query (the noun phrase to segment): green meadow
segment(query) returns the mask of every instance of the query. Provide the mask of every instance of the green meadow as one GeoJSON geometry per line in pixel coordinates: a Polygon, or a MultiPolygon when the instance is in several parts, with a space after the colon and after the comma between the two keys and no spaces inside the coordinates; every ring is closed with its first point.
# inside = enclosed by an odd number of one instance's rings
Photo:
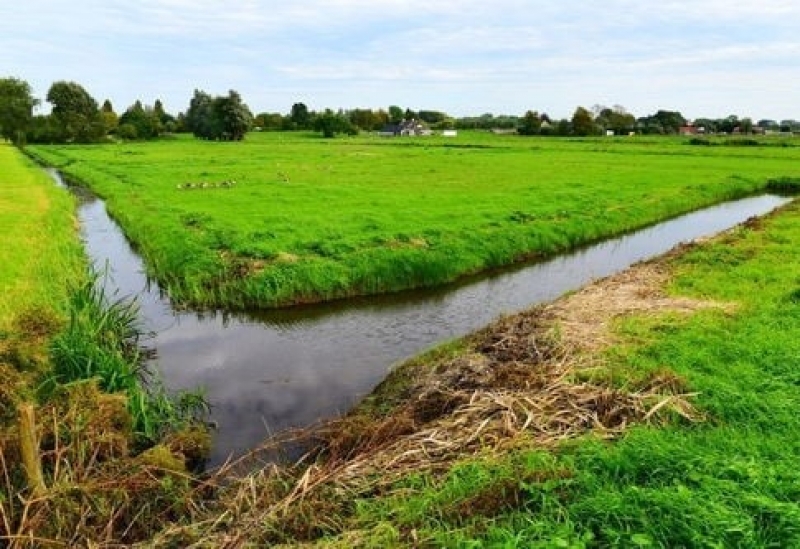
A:
{"type": "MultiPolygon", "coordinates": [[[[588,336],[589,355],[579,347],[564,354],[548,355],[548,342],[537,328],[554,329],[556,340],[567,331],[564,325],[540,326],[524,321],[542,314],[534,311],[508,317],[504,326],[521,326],[522,353],[511,356],[516,379],[534,379],[554,368],[557,381],[510,386],[526,393],[521,420],[508,419],[505,400],[492,401],[482,422],[458,420],[481,406],[480,394],[488,388],[469,376],[478,355],[487,355],[513,338],[472,335],[403,364],[361,407],[328,433],[321,458],[312,465],[284,471],[258,471],[232,484],[206,513],[201,513],[186,527],[161,533],[156,544],[183,543],[221,544],[232,539],[256,545],[290,547],[412,547],[597,548],[614,547],[759,548],[800,546],[800,423],[798,387],[800,380],[800,254],[800,206],[796,201],[764,220],[748,222],[712,240],[687,246],[644,267],[663,276],[655,286],[635,295],[649,304],[668,299],[705,305],[681,313],[671,307],[635,308],[614,316],[602,345],[588,336]],[[616,394],[636,397],[654,389],[664,400],[611,434],[595,422],[549,445],[536,422],[537,407],[557,395],[562,381],[581,391],[615,389],[590,405],[598,423],[616,394]],[[478,441],[472,450],[459,445],[462,427],[478,441]],[[510,434],[492,438],[491,421],[505,425],[510,434]],[[415,385],[431,377],[434,392],[414,392],[415,385]],[[565,362],[578,366],[565,376],[557,369],[565,362]],[[459,383],[465,383],[466,394],[457,401],[459,383]]],[[[542,409],[554,423],[569,421],[572,403],[561,401],[555,410],[542,409]]],[[[490,371],[477,370],[483,382],[493,379],[490,371]]],[[[492,370],[509,366],[497,361],[492,370]]]]}
{"type": "Polygon", "coordinates": [[[572,140],[526,138],[462,132],[457,138],[381,138],[369,136],[328,140],[304,133],[252,133],[241,143],[204,142],[183,136],[158,142],[28,147],[30,154],[97,192],[144,257],[150,271],[176,302],[191,306],[273,307],[432,286],[534,257],[544,256],[643,226],[703,206],[763,190],[771,180],[800,178],[800,148],[790,141],[765,141],[760,145],[720,142],[718,146],[692,146],[688,140],[631,138],[572,140]]]}
{"type": "Polygon", "coordinates": [[[64,315],[67,301],[67,283],[78,281],[84,273],[83,260],[75,226],[74,203],[71,197],[56,188],[49,177],[15,148],[0,143],[0,287],[2,294],[0,301],[0,335],[9,335],[16,324],[26,319],[46,323],[64,315]]]}
{"type": "Polygon", "coordinates": [[[630,387],[633,380],[649,374],[669,372],[681,384],[702,416],[692,424],[679,418],[664,427],[634,427],[613,444],[591,436],[564,444],[552,453],[523,448],[487,455],[457,464],[444,475],[412,475],[381,496],[358,500],[343,532],[319,545],[345,547],[356,538],[358,546],[389,546],[484,547],[800,547],[800,473],[796,462],[800,449],[799,385],[800,377],[800,264],[800,207],[796,202],[765,222],[736,229],[710,243],[697,246],[661,264],[670,271],[669,295],[727,303],[725,309],[711,308],[688,315],[633,313],[617,320],[614,328],[619,341],[603,355],[603,367],[619,387],[630,387]]]}

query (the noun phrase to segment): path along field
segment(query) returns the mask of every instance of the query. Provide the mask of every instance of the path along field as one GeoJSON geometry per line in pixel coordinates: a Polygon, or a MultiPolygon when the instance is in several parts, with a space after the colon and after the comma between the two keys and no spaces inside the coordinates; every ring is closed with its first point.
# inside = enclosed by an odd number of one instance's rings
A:
{"type": "Polygon", "coordinates": [[[28,149],[35,157],[87,185],[107,200],[109,209],[144,256],[150,271],[177,302],[197,306],[272,307],[437,285],[528,258],[551,254],[714,203],[763,189],[771,178],[800,177],[800,148],[791,142],[770,141],[766,146],[691,147],[686,140],[606,139],[574,140],[538,139],[465,133],[454,139],[361,137],[324,140],[310,134],[250,134],[244,143],[201,142],[185,136],[152,143],[125,143],[94,146],[38,146],[28,149]]]}

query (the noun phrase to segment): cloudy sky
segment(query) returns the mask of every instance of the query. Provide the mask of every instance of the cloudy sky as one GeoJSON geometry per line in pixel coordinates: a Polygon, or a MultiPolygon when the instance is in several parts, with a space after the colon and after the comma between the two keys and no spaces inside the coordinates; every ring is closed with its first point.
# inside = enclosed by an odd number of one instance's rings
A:
{"type": "Polygon", "coordinates": [[[438,109],[457,116],[486,113],[520,114],[531,108],[558,117],[570,117],[576,106],[622,105],[639,117],[663,109],[678,110],[688,117],[736,115],[775,119],[800,118],[800,3],[796,0],[663,0],[659,1],[623,0],[240,0],[234,2],[211,0],[0,0],[0,75],[26,79],[41,99],[56,79],[81,82],[98,101],[110,99],[119,113],[138,98],[149,104],[159,97],[171,113],[185,110],[195,87],[217,95],[236,88],[254,112],[288,112],[293,102],[304,101],[311,109],[400,106],[415,109],[438,109]]]}

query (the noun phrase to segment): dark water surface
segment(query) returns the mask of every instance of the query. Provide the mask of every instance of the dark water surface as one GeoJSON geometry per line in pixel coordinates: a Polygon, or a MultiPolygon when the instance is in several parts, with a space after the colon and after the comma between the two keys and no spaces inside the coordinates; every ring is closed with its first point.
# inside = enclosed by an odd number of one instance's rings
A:
{"type": "MultiPolygon", "coordinates": [[[[78,213],[87,252],[99,269],[109,268],[112,288],[122,295],[138,296],[145,330],[155,332],[156,366],[171,389],[205,388],[217,429],[209,465],[219,464],[230,454],[238,455],[254,447],[272,433],[286,428],[303,426],[347,412],[385,377],[392,364],[449,339],[461,336],[482,327],[501,314],[517,311],[555,298],[595,279],[618,272],[641,260],[665,253],[677,244],[719,232],[754,216],[762,215],[789,201],[782,196],[764,195],[726,203],[674,219],[640,231],[555,258],[435,291],[413,292],[311,307],[243,314],[175,312],[156,286],[148,281],[141,258],[133,252],[118,226],[107,215],[103,201],[83,194],[78,213]]],[[[55,181],[62,183],[57,173],[50,171],[55,181]]]]}

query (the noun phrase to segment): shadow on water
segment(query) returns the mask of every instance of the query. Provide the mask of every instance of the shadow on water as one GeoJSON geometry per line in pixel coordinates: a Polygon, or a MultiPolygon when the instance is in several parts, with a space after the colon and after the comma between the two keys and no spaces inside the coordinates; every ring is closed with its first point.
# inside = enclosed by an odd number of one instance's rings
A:
{"type": "MultiPolygon", "coordinates": [[[[154,333],[157,367],[170,389],[204,388],[212,407],[212,417],[218,426],[209,465],[219,464],[231,454],[243,454],[273,433],[291,427],[303,427],[346,412],[383,380],[391,365],[446,340],[474,331],[502,314],[516,311],[553,299],[588,282],[618,272],[639,261],[664,253],[679,243],[714,234],[754,216],[766,214],[791,199],[774,195],[764,195],[730,202],[693,213],[562,256],[488,276],[454,287],[293,309],[242,314],[176,312],[146,276],[142,260],[133,251],[118,226],[108,216],[103,202],[82,191],[79,214],[86,250],[99,269],[108,268],[113,287],[121,295],[138,296],[145,329],[154,333]]],[[[50,172],[55,180],[63,184],[57,172],[50,172]]]]}

